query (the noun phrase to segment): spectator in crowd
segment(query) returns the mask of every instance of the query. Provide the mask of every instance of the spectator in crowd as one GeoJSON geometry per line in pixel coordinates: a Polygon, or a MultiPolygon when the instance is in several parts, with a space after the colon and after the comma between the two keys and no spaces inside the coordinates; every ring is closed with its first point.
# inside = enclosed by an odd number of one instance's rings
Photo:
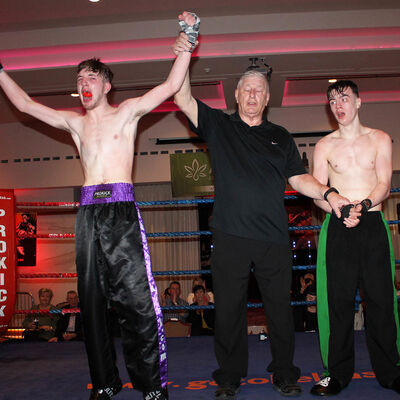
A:
{"type": "Polygon", "coordinates": [[[304,301],[306,294],[306,292],[305,294],[307,288],[315,283],[315,277],[314,273],[310,272],[306,272],[305,274],[301,276],[299,280],[299,284],[294,290],[292,294],[292,296],[293,300],[298,301],[304,301]]]}
{"type": "Polygon", "coordinates": [[[160,297],[161,297],[161,302],[160,300],[161,306],[165,306],[166,304],[166,300],[169,299],[170,299],[170,294],[169,287],[168,287],[164,290],[164,294],[163,292],[160,297]]]}
{"type": "MultiPolygon", "coordinates": [[[[192,336],[205,335],[214,335],[214,331],[215,309],[198,309],[196,310],[190,310],[188,321],[192,324],[191,333],[192,336]]],[[[202,285],[198,285],[193,288],[194,300],[193,306],[202,306],[213,305],[214,303],[210,302],[203,286],[202,285]]]]}
{"type": "Polygon", "coordinates": [[[204,294],[207,298],[208,301],[213,303],[214,301],[214,296],[212,292],[207,290],[206,286],[206,282],[201,277],[197,277],[193,280],[192,287],[192,292],[188,294],[187,299],[188,304],[192,304],[195,300],[194,292],[194,288],[199,285],[201,285],[204,289],[204,294]]]}
{"type": "MultiPolygon", "coordinates": [[[[57,323],[55,334],[55,336],[49,340],[49,342],[66,341],[81,340],[83,339],[80,312],[76,312],[74,313],[70,313],[62,314],[57,323]]],[[[77,292],[73,290],[67,292],[66,300],[67,304],[61,308],[63,309],[74,309],[79,308],[79,298],[77,292]]]]}
{"type": "MultiPolygon", "coordinates": [[[[24,334],[24,339],[28,341],[48,341],[54,337],[58,319],[59,318],[57,314],[47,313],[32,313],[27,315],[22,324],[25,329],[24,334]]],[[[51,289],[45,288],[41,288],[38,293],[39,299],[39,304],[32,306],[31,310],[44,311],[49,311],[56,310],[56,307],[51,304],[51,301],[53,297],[53,293],[51,289]]]]}
{"type": "MultiPolygon", "coordinates": [[[[315,275],[311,272],[307,272],[300,277],[298,284],[295,288],[292,294],[292,301],[316,301],[315,284],[315,275]]],[[[308,310],[309,306],[293,306],[293,313],[294,319],[295,331],[301,331],[316,330],[317,323],[316,322],[316,305],[311,307],[315,307],[315,311],[310,312],[311,308],[308,310]],[[311,321],[314,321],[315,316],[315,324],[311,321]]]]}
{"type": "MultiPolygon", "coordinates": [[[[170,283],[169,290],[170,296],[165,299],[165,306],[187,306],[189,305],[185,300],[180,297],[181,293],[181,287],[179,282],[175,281],[170,283]]],[[[189,314],[188,310],[182,309],[183,310],[164,311],[164,322],[171,319],[175,320],[179,320],[185,323],[189,314]]]]}
{"type": "MultiPolygon", "coordinates": [[[[297,319],[295,316],[295,327],[296,331],[318,331],[317,314],[317,308],[315,304],[309,304],[311,305],[299,306],[295,307],[300,310],[301,318],[297,319]]],[[[305,289],[304,296],[304,300],[307,302],[316,302],[316,287],[315,283],[313,283],[305,289]]]]}

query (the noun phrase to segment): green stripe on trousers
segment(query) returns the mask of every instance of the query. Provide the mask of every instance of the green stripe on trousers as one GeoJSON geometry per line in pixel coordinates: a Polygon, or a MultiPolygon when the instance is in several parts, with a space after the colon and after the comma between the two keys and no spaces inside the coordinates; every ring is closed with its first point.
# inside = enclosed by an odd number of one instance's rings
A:
{"type": "Polygon", "coordinates": [[[321,355],[325,371],[325,375],[329,375],[328,368],[329,339],[330,335],[329,308],[328,302],[327,283],[326,258],[326,249],[328,228],[331,214],[326,214],[326,217],[320,231],[318,248],[316,277],[317,289],[317,311],[320,346],[321,355]]]}

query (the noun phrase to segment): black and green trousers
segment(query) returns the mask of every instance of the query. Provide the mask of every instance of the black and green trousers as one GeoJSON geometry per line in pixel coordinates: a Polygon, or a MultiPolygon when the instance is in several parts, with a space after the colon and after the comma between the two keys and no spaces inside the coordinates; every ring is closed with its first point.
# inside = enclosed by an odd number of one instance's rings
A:
{"type": "Polygon", "coordinates": [[[380,384],[385,387],[390,387],[392,383],[400,374],[400,338],[397,297],[394,282],[395,263],[389,229],[383,215],[379,210],[362,215],[359,225],[353,228],[348,228],[334,215],[328,213],[321,230],[319,240],[317,266],[317,306],[321,353],[326,375],[337,378],[343,387],[347,386],[352,378],[354,370],[354,315],[356,291],[359,287],[366,304],[365,315],[367,344],[373,369],[380,384]]]}

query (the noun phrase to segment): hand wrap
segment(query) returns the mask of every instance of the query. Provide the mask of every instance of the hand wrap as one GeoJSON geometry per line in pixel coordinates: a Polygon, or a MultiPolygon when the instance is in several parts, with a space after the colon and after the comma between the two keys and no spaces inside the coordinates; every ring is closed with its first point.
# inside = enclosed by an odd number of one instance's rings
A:
{"type": "Polygon", "coordinates": [[[340,219],[343,223],[344,221],[344,219],[349,217],[350,215],[350,211],[354,206],[355,208],[354,204],[347,204],[349,205],[342,206],[340,209],[341,215],[340,219]]]}
{"type": "Polygon", "coordinates": [[[185,21],[179,20],[179,24],[181,28],[182,31],[187,35],[189,43],[190,42],[192,46],[192,47],[190,51],[191,52],[194,50],[196,42],[198,37],[200,26],[200,19],[196,14],[192,13],[189,13],[195,18],[195,22],[193,26],[187,24],[185,21]]]}
{"type": "Polygon", "coordinates": [[[369,199],[367,198],[363,200],[358,204],[362,206],[361,213],[364,214],[368,212],[368,211],[372,206],[372,201],[369,199]]]}
{"type": "Polygon", "coordinates": [[[325,201],[329,201],[328,200],[327,198],[330,193],[334,192],[338,194],[339,194],[338,190],[336,188],[332,187],[330,188],[324,193],[323,197],[325,201]]]}

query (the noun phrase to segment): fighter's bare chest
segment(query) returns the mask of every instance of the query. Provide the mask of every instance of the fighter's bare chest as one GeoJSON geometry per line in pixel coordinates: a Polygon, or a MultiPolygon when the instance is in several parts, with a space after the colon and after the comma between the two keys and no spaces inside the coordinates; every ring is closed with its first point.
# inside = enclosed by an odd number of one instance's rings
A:
{"type": "Polygon", "coordinates": [[[330,167],[337,172],[345,172],[351,169],[361,169],[366,170],[375,168],[376,156],[376,150],[374,146],[368,145],[365,143],[353,143],[350,145],[343,145],[337,146],[330,152],[329,161],[330,167]]]}

